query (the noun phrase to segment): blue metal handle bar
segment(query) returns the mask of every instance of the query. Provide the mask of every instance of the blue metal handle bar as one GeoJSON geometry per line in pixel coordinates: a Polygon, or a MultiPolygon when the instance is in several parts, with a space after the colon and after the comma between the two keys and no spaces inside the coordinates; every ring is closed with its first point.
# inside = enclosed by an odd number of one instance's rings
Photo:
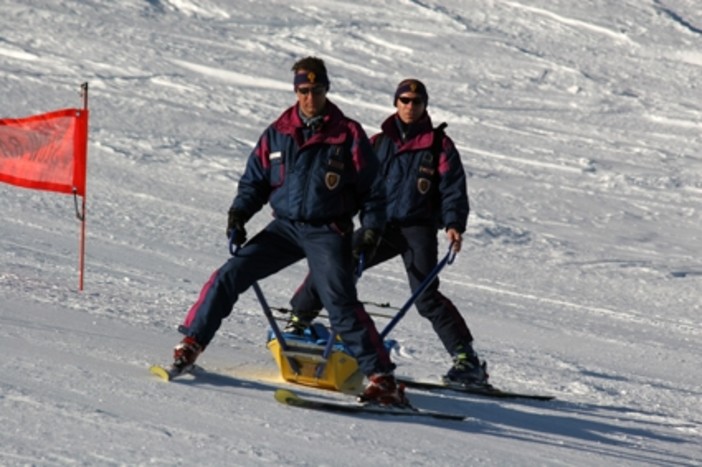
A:
{"type": "Polygon", "coordinates": [[[449,245],[449,250],[445,257],[438,263],[414,292],[405,304],[385,327],[379,336],[384,340],[390,332],[403,317],[412,305],[424,291],[435,279],[443,268],[448,264],[452,264],[455,258],[456,253],[453,249],[454,242],[449,245]]]}
{"type": "MultiPolygon", "coordinates": [[[[275,325],[275,319],[258,283],[254,282],[252,286],[257,297],[263,309],[264,313],[270,324],[276,337],[279,341],[284,351],[288,348],[283,337],[277,325],[275,325]]],[[[236,256],[237,251],[239,250],[239,246],[235,246],[233,242],[233,236],[229,238],[229,251],[232,256],[236,256]]]]}
{"type": "Polygon", "coordinates": [[[355,273],[356,277],[357,280],[361,278],[363,271],[365,268],[365,253],[361,253],[356,269],[355,273]]]}
{"type": "MultiPolygon", "coordinates": [[[[252,286],[259,302],[275,336],[279,343],[283,352],[287,351],[289,348],[279,328],[276,323],[271,309],[266,300],[260,287],[257,282],[253,282],[252,286]]],[[[235,256],[240,246],[235,246],[233,242],[233,235],[229,239],[229,250],[232,256],[235,256]]],[[[288,361],[292,369],[296,374],[300,373],[299,367],[296,361],[292,358],[287,358],[288,361]]]]}

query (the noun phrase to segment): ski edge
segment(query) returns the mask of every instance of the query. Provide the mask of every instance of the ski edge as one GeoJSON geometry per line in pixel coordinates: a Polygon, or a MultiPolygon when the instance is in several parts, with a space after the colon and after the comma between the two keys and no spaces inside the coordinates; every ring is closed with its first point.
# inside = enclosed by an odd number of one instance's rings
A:
{"type": "Polygon", "coordinates": [[[359,405],[343,402],[339,402],[325,401],[303,397],[288,389],[279,388],[274,393],[274,398],[281,403],[293,407],[304,408],[323,411],[347,413],[364,413],[384,415],[405,416],[414,416],[429,417],[437,419],[460,421],[465,420],[467,416],[457,414],[419,409],[400,410],[391,408],[384,408],[380,406],[359,405]]]}
{"type": "Polygon", "coordinates": [[[507,391],[491,386],[484,388],[478,388],[464,387],[448,385],[437,381],[430,381],[418,380],[407,377],[396,377],[397,381],[411,388],[432,390],[433,389],[461,392],[461,393],[487,397],[509,399],[523,399],[545,401],[555,400],[555,396],[542,394],[526,393],[507,391]]]}

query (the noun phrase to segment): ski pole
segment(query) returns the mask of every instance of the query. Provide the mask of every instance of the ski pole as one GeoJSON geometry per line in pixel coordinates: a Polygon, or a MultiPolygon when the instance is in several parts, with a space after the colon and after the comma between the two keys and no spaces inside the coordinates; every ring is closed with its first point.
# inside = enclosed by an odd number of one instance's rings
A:
{"type": "Polygon", "coordinates": [[[453,263],[456,254],[453,250],[453,241],[449,246],[449,250],[445,257],[437,264],[413,293],[405,304],[383,330],[380,335],[381,339],[385,339],[389,333],[404,316],[411,306],[430,284],[433,282],[445,265],[453,263]]]}

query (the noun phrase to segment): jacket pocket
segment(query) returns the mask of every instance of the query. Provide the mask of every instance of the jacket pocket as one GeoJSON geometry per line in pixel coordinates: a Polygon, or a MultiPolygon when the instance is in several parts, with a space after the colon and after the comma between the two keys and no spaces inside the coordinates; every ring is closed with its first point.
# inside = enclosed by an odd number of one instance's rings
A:
{"type": "Polygon", "coordinates": [[[276,157],[271,157],[270,162],[270,180],[271,186],[275,188],[280,187],[284,183],[285,179],[285,165],[281,156],[276,157]]]}

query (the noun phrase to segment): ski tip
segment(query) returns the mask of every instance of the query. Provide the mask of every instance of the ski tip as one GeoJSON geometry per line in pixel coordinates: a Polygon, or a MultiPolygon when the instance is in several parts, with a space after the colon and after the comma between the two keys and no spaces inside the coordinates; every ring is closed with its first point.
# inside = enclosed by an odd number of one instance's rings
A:
{"type": "Polygon", "coordinates": [[[159,365],[152,365],[149,369],[150,373],[154,375],[167,382],[171,380],[171,375],[169,371],[165,368],[159,365]]]}
{"type": "Polygon", "coordinates": [[[274,398],[279,402],[284,404],[288,404],[292,401],[299,399],[299,397],[293,392],[287,389],[282,389],[280,388],[275,390],[274,394],[274,398]]]}

